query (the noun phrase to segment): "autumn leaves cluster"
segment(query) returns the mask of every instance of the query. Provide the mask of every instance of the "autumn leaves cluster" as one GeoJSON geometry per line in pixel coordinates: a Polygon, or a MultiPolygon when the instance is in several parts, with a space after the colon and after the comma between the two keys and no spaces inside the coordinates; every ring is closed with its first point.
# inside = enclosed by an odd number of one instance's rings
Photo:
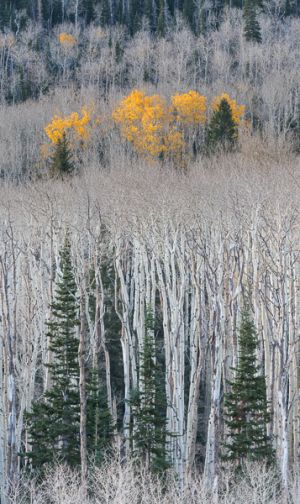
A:
{"type": "Polygon", "coordinates": [[[53,147],[66,137],[70,143],[70,147],[75,147],[76,143],[81,146],[89,140],[91,131],[99,122],[106,123],[106,129],[117,128],[121,137],[137,154],[155,159],[182,159],[184,155],[188,155],[197,144],[205,142],[205,133],[209,126],[210,117],[221,112],[223,104],[227,107],[233,125],[237,130],[245,111],[245,107],[239,104],[226,93],[216,97],[208,104],[207,98],[195,91],[174,95],[169,100],[157,94],[148,95],[140,90],[133,90],[129,95],[123,98],[113,111],[111,117],[107,119],[93,117],[93,109],[82,108],[80,113],[74,112],[65,116],[54,116],[52,120],[45,128],[45,132],[53,147]]]}
{"type": "Polygon", "coordinates": [[[244,113],[245,107],[239,104],[227,94],[223,94],[215,98],[211,105],[211,110],[208,109],[206,97],[195,91],[174,95],[169,102],[159,95],[147,95],[141,91],[135,90],[124,98],[113,113],[113,120],[119,127],[123,138],[130,142],[138,153],[155,157],[170,157],[184,153],[196,142],[199,135],[207,125],[210,112],[219,110],[222,101],[226,101],[231,111],[233,122],[238,126],[244,113]]]}

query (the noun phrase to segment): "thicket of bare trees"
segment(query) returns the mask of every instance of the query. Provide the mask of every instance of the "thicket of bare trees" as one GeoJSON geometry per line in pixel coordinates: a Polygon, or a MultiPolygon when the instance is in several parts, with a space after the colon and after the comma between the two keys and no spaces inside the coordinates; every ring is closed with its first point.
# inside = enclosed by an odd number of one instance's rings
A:
{"type": "MultiPolygon", "coordinates": [[[[11,496],[9,504],[17,504],[29,502],[33,504],[94,504],[197,504],[209,504],[217,501],[213,496],[203,477],[199,474],[188,477],[183,487],[179,486],[178,481],[170,474],[164,483],[153,476],[143,468],[134,466],[132,459],[123,464],[118,458],[105,464],[101,467],[91,471],[90,478],[90,497],[86,497],[80,482],[79,474],[63,466],[59,466],[49,472],[42,485],[32,480],[28,482],[25,478],[21,480],[11,496]]],[[[238,484],[233,487],[232,480],[234,472],[230,466],[226,468],[219,491],[219,503],[234,504],[242,502],[247,504],[297,504],[299,499],[299,490],[296,478],[291,479],[287,498],[278,486],[278,479],[275,471],[267,468],[263,465],[247,464],[238,484]]]]}
{"type": "Polygon", "coordinates": [[[259,362],[263,363],[272,418],[268,428],[273,440],[283,484],[287,488],[291,468],[299,469],[300,446],[299,347],[299,196],[300,186],[297,162],[258,162],[240,153],[218,161],[197,163],[188,177],[142,164],[116,169],[108,173],[87,167],[82,175],[68,182],[44,181],[21,187],[6,186],[1,189],[1,250],[0,254],[1,320],[1,351],[3,366],[1,370],[0,462],[1,490],[3,497],[8,479],[12,482],[17,479],[24,462],[19,454],[30,450],[24,417],[31,404],[49,385],[45,363],[49,360],[48,343],[45,333],[45,320],[50,318],[49,305],[53,297],[53,285],[59,265],[59,249],[69,228],[78,289],[87,324],[85,336],[89,354],[102,352],[108,400],[113,418],[120,414],[119,404],[123,402],[123,425],[116,438],[124,456],[130,454],[128,438],[131,419],[130,392],[139,385],[137,369],[144,338],[146,306],[152,308],[160,325],[163,342],[168,431],[173,433],[168,442],[172,464],[181,483],[197,468],[216,491],[220,486],[220,454],[225,433],[222,418],[223,394],[237,358],[237,334],[243,302],[249,301],[260,339],[259,362]],[[124,396],[115,395],[110,366],[112,357],[107,347],[105,317],[108,300],[121,320],[116,336],[121,343],[124,396]],[[85,272],[92,268],[95,273],[95,317],[91,318],[85,272]],[[104,281],[104,265],[112,263],[115,273],[110,288],[104,281]]]}

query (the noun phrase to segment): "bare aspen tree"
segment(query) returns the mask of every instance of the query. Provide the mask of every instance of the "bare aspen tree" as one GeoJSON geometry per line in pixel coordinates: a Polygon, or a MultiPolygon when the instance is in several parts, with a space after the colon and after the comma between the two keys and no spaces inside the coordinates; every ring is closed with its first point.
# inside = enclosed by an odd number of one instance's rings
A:
{"type": "Polygon", "coordinates": [[[80,317],[79,340],[79,346],[78,355],[80,375],[79,383],[80,401],[80,450],[81,472],[82,487],[86,489],[87,483],[87,405],[86,382],[85,364],[86,346],[86,332],[85,309],[85,295],[82,284],[80,287],[80,317]]]}

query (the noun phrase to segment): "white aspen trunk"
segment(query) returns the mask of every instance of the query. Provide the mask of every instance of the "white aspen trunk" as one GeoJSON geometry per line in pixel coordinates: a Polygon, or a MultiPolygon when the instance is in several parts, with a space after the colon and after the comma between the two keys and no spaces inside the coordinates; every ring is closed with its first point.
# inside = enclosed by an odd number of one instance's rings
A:
{"type": "MultiPolygon", "coordinates": [[[[136,389],[137,383],[136,357],[133,345],[133,340],[130,325],[130,306],[129,295],[122,267],[121,259],[121,251],[119,247],[119,242],[117,242],[117,247],[115,262],[115,267],[116,273],[120,282],[120,293],[122,304],[122,313],[119,313],[117,295],[117,289],[115,286],[115,293],[116,297],[115,304],[115,308],[122,324],[121,342],[123,358],[124,378],[124,387],[125,391],[124,396],[125,403],[124,407],[123,428],[125,443],[125,449],[127,456],[130,452],[130,430],[131,410],[129,400],[130,402],[131,386],[136,389]]],[[[128,264],[126,261],[126,265],[128,268],[128,264]]]]}
{"type": "MultiPolygon", "coordinates": [[[[5,444],[6,442],[5,437],[4,404],[3,397],[4,399],[3,378],[3,335],[1,334],[2,330],[0,333],[0,500],[1,504],[6,504],[7,492],[6,482],[5,459],[5,444]]],[[[0,320],[0,324],[3,322],[0,320]]]]}
{"type": "Polygon", "coordinates": [[[39,24],[42,24],[42,0],[37,0],[37,20],[39,24]]]}
{"type": "MultiPolygon", "coordinates": [[[[49,286],[49,306],[51,307],[54,297],[54,283],[55,279],[54,262],[57,264],[58,263],[57,254],[55,258],[54,243],[54,223],[53,208],[51,205],[50,231],[49,229],[50,239],[50,263],[49,267],[50,271],[49,286]]],[[[46,348],[46,361],[48,365],[45,368],[44,390],[48,390],[51,386],[51,374],[48,367],[52,362],[52,356],[51,352],[49,348],[50,342],[49,338],[46,338],[45,344],[46,348]]],[[[49,320],[51,323],[52,315],[52,310],[50,307],[49,320]]]]}
{"type": "Polygon", "coordinates": [[[78,13],[79,9],[79,0],[75,0],[75,31],[77,35],[78,33],[78,23],[79,11],[78,13]]]}
{"type": "MultiPolygon", "coordinates": [[[[139,361],[139,356],[142,352],[144,347],[145,331],[145,309],[146,311],[145,300],[146,291],[145,280],[144,267],[142,259],[141,250],[140,244],[136,238],[133,243],[133,269],[134,291],[133,321],[133,329],[136,333],[137,337],[137,349],[138,353],[137,358],[139,361]]],[[[139,381],[138,387],[141,388],[141,384],[139,381]]]]}
{"type": "Polygon", "coordinates": [[[189,398],[187,414],[186,431],[186,456],[185,454],[186,465],[185,470],[187,475],[191,472],[195,456],[195,449],[197,433],[198,419],[198,408],[200,388],[200,382],[201,372],[204,366],[204,358],[203,337],[203,332],[205,335],[205,329],[201,315],[201,310],[202,302],[200,292],[200,283],[202,279],[199,278],[200,272],[200,265],[197,257],[192,259],[192,271],[191,312],[189,349],[190,353],[190,375],[189,398]]]}
{"type": "Polygon", "coordinates": [[[85,361],[85,346],[86,340],[85,333],[86,335],[85,318],[85,295],[81,284],[80,295],[80,318],[79,341],[78,356],[80,376],[79,377],[80,409],[80,451],[81,473],[81,485],[85,495],[87,494],[87,478],[88,474],[87,461],[87,407],[86,384],[85,361]]]}
{"type": "Polygon", "coordinates": [[[10,276],[7,266],[8,257],[6,249],[5,255],[0,257],[2,273],[2,286],[4,294],[5,308],[3,315],[6,319],[6,333],[7,365],[7,381],[6,383],[7,389],[7,476],[8,484],[13,484],[16,476],[17,468],[16,435],[17,414],[16,407],[16,318],[16,288],[15,284],[16,280],[16,265],[14,251],[14,241],[12,236],[11,242],[12,252],[13,271],[10,276]],[[10,291],[11,283],[14,291],[10,296],[10,291]],[[11,312],[11,305],[12,307],[12,315],[11,312]]]}
{"type": "Polygon", "coordinates": [[[106,337],[104,321],[105,309],[105,296],[101,274],[98,255],[95,255],[94,267],[95,271],[96,291],[95,329],[96,333],[96,347],[93,351],[93,358],[94,366],[96,363],[96,357],[98,354],[99,348],[102,347],[104,352],[105,360],[106,389],[107,395],[108,407],[115,424],[117,419],[116,418],[113,403],[111,381],[111,373],[110,358],[106,342],[106,337]]]}
{"type": "MultiPolygon", "coordinates": [[[[210,266],[211,271],[208,275],[207,280],[207,285],[210,285],[212,300],[212,317],[209,337],[211,361],[211,407],[208,424],[204,473],[205,480],[207,485],[212,488],[214,498],[217,498],[218,486],[218,464],[220,436],[220,416],[221,384],[223,361],[223,346],[224,324],[225,324],[224,315],[223,284],[224,277],[223,272],[223,257],[225,244],[220,235],[220,244],[215,259],[217,263],[210,266]]],[[[218,247],[216,242],[215,247],[218,247]]]]}
{"type": "Polygon", "coordinates": [[[184,377],[185,355],[185,341],[184,318],[183,312],[185,295],[186,277],[184,255],[184,238],[178,230],[173,232],[172,241],[167,236],[165,246],[164,261],[157,258],[156,262],[159,284],[162,295],[166,364],[166,391],[168,407],[167,408],[167,420],[168,418],[167,430],[176,436],[169,436],[168,443],[170,447],[173,465],[180,482],[183,483],[185,464],[185,425],[184,402],[184,377]]]}

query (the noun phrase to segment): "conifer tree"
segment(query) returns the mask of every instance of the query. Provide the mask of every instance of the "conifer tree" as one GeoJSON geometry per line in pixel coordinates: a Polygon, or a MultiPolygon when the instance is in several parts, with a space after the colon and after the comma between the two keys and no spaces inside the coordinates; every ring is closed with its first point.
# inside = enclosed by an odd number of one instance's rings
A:
{"type": "Polygon", "coordinates": [[[232,151],[236,147],[238,136],[238,128],[233,119],[231,107],[226,99],[222,99],[218,109],[214,111],[208,127],[207,136],[207,146],[209,152],[213,152],[220,148],[226,151],[232,151]]]}
{"type": "Polygon", "coordinates": [[[85,20],[87,24],[91,23],[94,19],[95,18],[94,7],[94,1],[92,0],[83,0],[82,7],[83,12],[85,17],[85,20]]]}
{"type": "Polygon", "coordinates": [[[160,0],[159,7],[159,12],[157,26],[157,32],[159,36],[164,37],[166,33],[166,15],[165,0],[160,0]]]}
{"type": "Polygon", "coordinates": [[[103,459],[104,453],[109,449],[114,433],[114,427],[112,418],[108,407],[106,389],[101,383],[98,369],[90,368],[87,374],[87,450],[90,457],[92,457],[94,462],[99,465],[103,459]]]}
{"type": "Polygon", "coordinates": [[[155,31],[157,27],[157,6],[156,2],[153,2],[153,0],[145,0],[145,2],[144,13],[149,22],[149,25],[151,32],[155,32],[155,31]]]}
{"type": "Polygon", "coordinates": [[[156,356],[154,338],[154,319],[152,311],[148,310],[146,315],[144,347],[140,357],[141,362],[139,371],[140,375],[139,380],[140,388],[132,392],[131,404],[133,411],[133,419],[134,423],[132,436],[133,450],[134,454],[140,456],[145,463],[147,467],[155,472],[160,473],[169,466],[166,447],[166,423],[165,410],[166,404],[163,389],[163,382],[159,367],[156,362],[156,356]]]}
{"type": "Polygon", "coordinates": [[[33,404],[32,411],[28,416],[29,426],[29,432],[33,449],[30,455],[34,466],[40,466],[57,458],[61,459],[72,466],[77,465],[80,460],[79,422],[80,418],[78,348],[79,343],[77,334],[78,318],[78,306],[76,298],[76,287],[71,259],[71,247],[68,233],[60,254],[61,270],[56,288],[55,298],[51,306],[52,310],[52,320],[47,323],[48,329],[49,346],[53,359],[52,363],[48,364],[52,385],[50,389],[45,392],[41,400],[33,404]]]}
{"type": "Polygon", "coordinates": [[[69,144],[68,140],[65,133],[63,133],[63,137],[57,141],[55,147],[55,151],[51,159],[51,173],[54,175],[59,175],[63,177],[64,175],[68,175],[72,173],[74,169],[74,165],[72,161],[72,155],[70,151],[69,144]]]}
{"type": "Polygon", "coordinates": [[[285,3],[285,7],[284,14],[286,17],[291,15],[292,13],[292,8],[290,0],[286,0],[285,3]]]}
{"type": "Polygon", "coordinates": [[[257,17],[258,4],[256,0],[245,0],[243,13],[244,21],[244,31],[246,40],[254,42],[261,43],[262,40],[260,26],[257,17]]]}
{"type": "Polygon", "coordinates": [[[228,440],[224,445],[226,449],[226,453],[223,459],[237,462],[238,467],[242,466],[246,459],[257,461],[261,461],[272,462],[273,456],[271,441],[267,434],[267,425],[270,421],[266,396],[266,389],[265,376],[261,374],[260,369],[256,361],[256,353],[258,342],[256,331],[248,309],[243,311],[239,337],[239,348],[238,367],[234,368],[235,376],[233,382],[229,382],[230,390],[225,396],[224,402],[225,412],[225,423],[228,428],[228,440]]]}
{"type": "Polygon", "coordinates": [[[7,0],[3,0],[0,11],[0,28],[3,29],[9,26],[10,25],[11,17],[11,11],[9,3],[7,0]]]}
{"type": "Polygon", "coordinates": [[[186,20],[192,29],[193,30],[195,30],[195,9],[194,0],[184,0],[183,5],[183,15],[186,20]]]}
{"type": "Polygon", "coordinates": [[[141,0],[131,0],[130,6],[129,21],[130,27],[129,25],[130,32],[133,36],[141,27],[143,11],[143,6],[141,2],[141,0]]]}
{"type": "MultiPolygon", "coordinates": [[[[79,308],[76,297],[76,287],[71,257],[71,247],[68,233],[60,255],[61,261],[61,272],[56,286],[55,299],[51,306],[52,310],[52,320],[48,324],[49,349],[52,353],[52,363],[48,365],[51,379],[51,388],[44,393],[41,399],[33,403],[31,412],[27,415],[27,419],[30,441],[32,445],[32,452],[26,455],[31,459],[34,468],[40,468],[46,463],[50,463],[59,458],[71,466],[77,466],[80,462],[80,407],[79,378],[80,374],[78,357],[79,341],[77,327],[79,323],[79,308]]],[[[110,444],[113,436],[113,423],[109,410],[105,390],[101,383],[99,371],[87,363],[86,375],[87,415],[86,429],[87,437],[87,454],[97,463],[101,462],[104,453],[110,444]]]]}
{"type": "Polygon", "coordinates": [[[103,0],[101,6],[101,15],[100,20],[101,26],[104,26],[111,25],[111,14],[109,2],[108,0],[103,0]]]}

